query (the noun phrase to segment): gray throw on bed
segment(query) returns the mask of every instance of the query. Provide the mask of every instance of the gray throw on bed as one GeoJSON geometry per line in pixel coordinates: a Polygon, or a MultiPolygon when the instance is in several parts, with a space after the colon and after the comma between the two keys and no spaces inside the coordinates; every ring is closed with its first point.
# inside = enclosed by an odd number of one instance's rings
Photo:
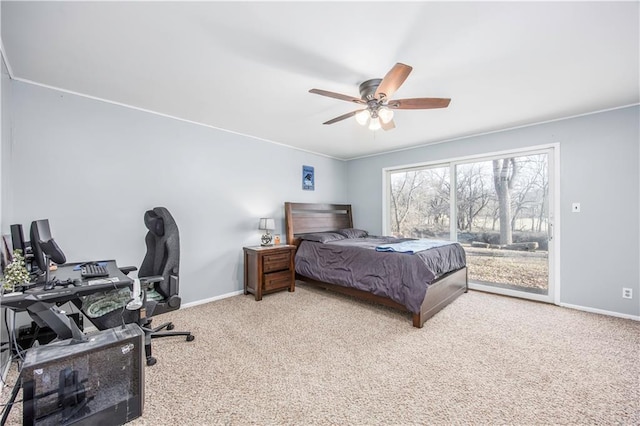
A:
{"type": "Polygon", "coordinates": [[[457,242],[429,249],[413,254],[375,251],[377,245],[402,242],[409,239],[398,239],[391,237],[367,237],[346,239],[322,243],[303,240],[298,248],[295,259],[295,268],[297,273],[316,280],[358,289],[381,296],[387,297],[404,306],[410,311],[416,313],[420,311],[428,285],[446,273],[462,268],[467,264],[464,250],[457,242]]]}

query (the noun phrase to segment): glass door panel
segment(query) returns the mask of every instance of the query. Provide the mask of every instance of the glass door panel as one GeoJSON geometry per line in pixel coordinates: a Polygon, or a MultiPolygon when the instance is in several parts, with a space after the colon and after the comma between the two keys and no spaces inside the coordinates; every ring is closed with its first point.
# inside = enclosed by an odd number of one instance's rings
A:
{"type": "Polygon", "coordinates": [[[549,235],[550,231],[549,156],[547,152],[524,155],[508,156],[459,164],[455,166],[455,187],[457,240],[464,246],[467,256],[469,281],[499,289],[549,296],[549,235]]]}
{"type": "Polygon", "coordinates": [[[389,227],[392,236],[411,238],[434,238],[447,240],[451,239],[450,224],[450,166],[432,167],[409,170],[393,171],[389,174],[389,227]]]}

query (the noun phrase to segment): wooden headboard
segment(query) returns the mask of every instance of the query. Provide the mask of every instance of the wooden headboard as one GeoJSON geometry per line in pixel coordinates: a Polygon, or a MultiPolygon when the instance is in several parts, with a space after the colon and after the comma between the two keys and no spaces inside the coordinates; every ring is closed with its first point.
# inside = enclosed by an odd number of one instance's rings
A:
{"type": "Polygon", "coordinates": [[[285,217],[287,237],[287,244],[292,244],[299,245],[299,240],[295,235],[304,233],[334,231],[335,230],[353,227],[351,205],[347,204],[324,204],[302,203],[285,202],[285,217]]]}

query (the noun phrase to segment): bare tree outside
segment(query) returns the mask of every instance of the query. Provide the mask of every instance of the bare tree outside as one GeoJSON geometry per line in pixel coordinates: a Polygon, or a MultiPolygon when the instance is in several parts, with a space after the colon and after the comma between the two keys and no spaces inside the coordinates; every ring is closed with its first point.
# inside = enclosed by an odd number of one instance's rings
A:
{"type": "Polygon", "coordinates": [[[512,225],[511,220],[512,216],[511,203],[511,194],[514,182],[518,173],[518,164],[515,158],[510,158],[493,160],[493,177],[495,190],[498,198],[498,206],[500,226],[500,244],[510,244],[513,242],[512,233],[512,225]]]}
{"type": "MultiPolygon", "coordinates": [[[[486,164],[482,163],[466,164],[457,168],[457,184],[456,188],[457,210],[457,228],[460,230],[466,230],[471,232],[478,217],[482,213],[486,213],[486,209],[492,201],[492,191],[489,185],[486,170],[486,164]]],[[[486,226],[486,215],[484,221],[486,226]]]]}
{"type": "Polygon", "coordinates": [[[449,200],[450,184],[449,167],[437,167],[404,172],[392,173],[390,181],[390,204],[391,231],[394,236],[403,237],[424,237],[437,235],[441,238],[449,239],[449,218],[450,204],[449,200]]]}

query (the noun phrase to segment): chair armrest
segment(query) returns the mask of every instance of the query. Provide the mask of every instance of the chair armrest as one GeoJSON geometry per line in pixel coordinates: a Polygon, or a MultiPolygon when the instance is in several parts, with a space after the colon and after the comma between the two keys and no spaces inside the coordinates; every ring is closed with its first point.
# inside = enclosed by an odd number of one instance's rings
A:
{"type": "Polygon", "coordinates": [[[156,283],[161,282],[164,280],[163,276],[149,276],[147,277],[139,277],[139,278],[141,285],[146,286],[156,283]]]}
{"type": "Polygon", "coordinates": [[[127,275],[132,272],[137,270],[137,267],[133,266],[124,266],[126,267],[121,267],[117,268],[124,274],[127,275]]]}
{"type": "Polygon", "coordinates": [[[169,294],[172,295],[178,295],[179,293],[179,279],[178,275],[173,275],[173,274],[169,276],[169,294]]]}

